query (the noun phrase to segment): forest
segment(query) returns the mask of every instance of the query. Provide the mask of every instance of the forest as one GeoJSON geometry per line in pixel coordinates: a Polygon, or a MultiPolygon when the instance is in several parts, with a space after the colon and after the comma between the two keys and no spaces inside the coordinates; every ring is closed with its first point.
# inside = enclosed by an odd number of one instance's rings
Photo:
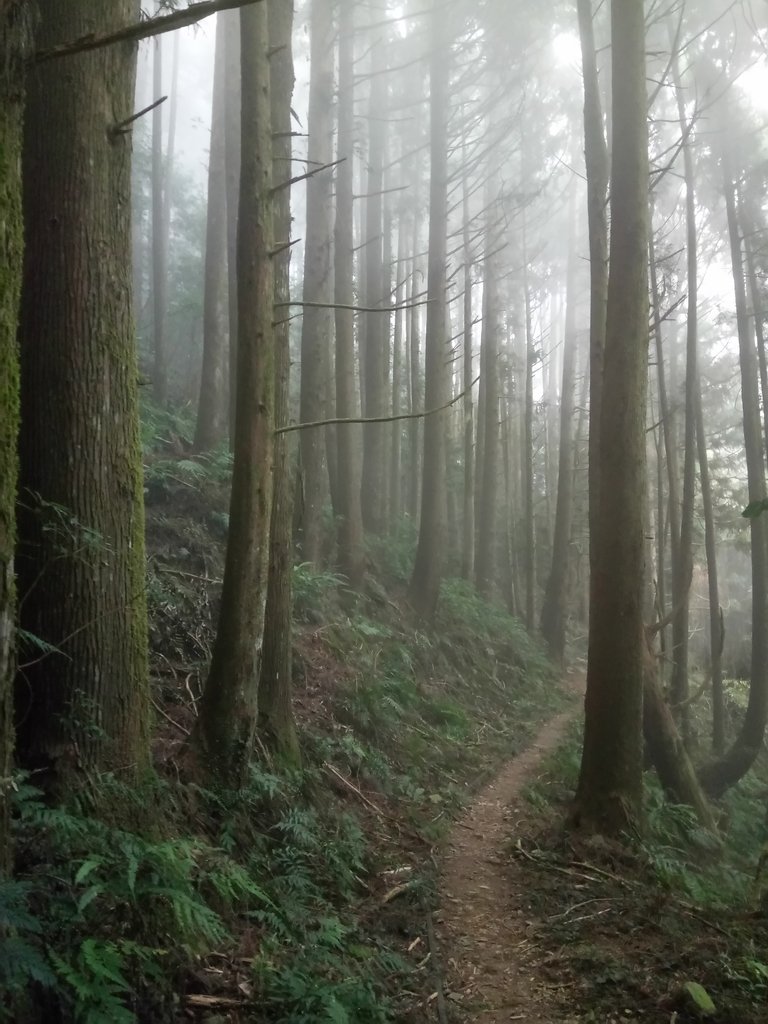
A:
{"type": "Polygon", "coordinates": [[[506,1024],[510,1023],[760,1024],[768,1020],[768,200],[768,6],[756,0],[144,0],[0,0],[0,1021],[22,1024],[506,1024]]]}

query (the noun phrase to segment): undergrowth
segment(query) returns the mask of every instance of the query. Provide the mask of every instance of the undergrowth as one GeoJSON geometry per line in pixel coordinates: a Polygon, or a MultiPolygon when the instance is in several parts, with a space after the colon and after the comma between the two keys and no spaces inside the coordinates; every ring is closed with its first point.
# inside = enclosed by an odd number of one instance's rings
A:
{"type": "Polygon", "coordinates": [[[722,843],[700,828],[691,809],[668,802],[651,771],[646,774],[645,828],[642,839],[622,848],[568,837],[560,831],[578,779],[581,742],[580,725],[574,724],[565,743],[546,760],[543,771],[524,793],[537,823],[527,828],[522,851],[511,849],[519,862],[537,873],[529,882],[542,927],[539,937],[546,947],[563,950],[558,969],[570,975],[587,1020],[601,1020],[628,1005],[644,1022],[698,1021],[701,1012],[689,995],[700,986],[716,1005],[706,1018],[724,1024],[763,1022],[768,989],[768,923],[766,919],[766,882],[759,867],[766,860],[768,827],[763,808],[768,771],[768,759],[763,753],[754,771],[727,793],[718,806],[723,829],[722,843]],[[563,876],[573,877],[578,891],[563,885],[563,876]]]}
{"type": "Polygon", "coordinates": [[[253,764],[247,785],[236,792],[203,790],[182,781],[175,760],[179,731],[168,733],[169,723],[190,721],[212,641],[224,541],[228,454],[202,460],[188,453],[192,423],[154,411],[144,427],[148,515],[148,590],[155,704],[158,708],[158,773],[136,791],[111,778],[101,780],[105,804],[115,811],[98,820],[76,803],[52,810],[29,777],[17,777],[14,816],[16,877],[0,886],[0,1021],[153,1024],[193,1019],[291,1024],[375,1024],[421,1020],[432,983],[421,953],[410,955],[433,887],[433,846],[471,793],[502,759],[514,755],[540,721],[562,702],[555,672],[518,622],[458,581],[445,582],[434,629],[417,628],[397,602],[416,532],[407,521],[393,541],[370,553],[375,572],[364,596],[350,597],[340,576],[299,564],[294,570],[296,688],[303,769],[284,772],[264,761],[253,764]]]}

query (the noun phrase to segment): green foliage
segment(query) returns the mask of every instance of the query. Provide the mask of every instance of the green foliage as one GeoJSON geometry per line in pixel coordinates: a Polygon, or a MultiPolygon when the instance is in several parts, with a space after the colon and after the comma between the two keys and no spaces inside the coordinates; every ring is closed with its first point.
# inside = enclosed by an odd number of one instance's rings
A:
{"type": "Polygon", "coordinates": [[[325,606],[330,596],[339,588],[345,586],[345,581],[343,577],[326,570],[317,570],[309,563],[299,563],[293,567],[292,579],[293,589],[294,611],[297,617],[305,619],[311,614],[317,615],[319,610],[325,606]]]}
{"type": "MultiPolygon", "coordinates": [[[[41,973],[72,1020],[88,1023],[135,1021],[131,1006],[137,997],[149,998],[149,990],[176,974],[192,956],[207,952],[229,938],[226,920],[236,906],[241,913],[269,906],[269,897],[243,868],[207,842],[191,838],[157,839],[111,825],[72,810],[47,807],[35,789],[23,782],[18,788],[16,840],[25,903],[4,901],[15,914],[3,913],[19,936],[25,958],[16,966],[16,987],[22,989],[25,979],[41,981],[41,973]]],[[[110,799],[120,800],[120,786],[112,784],[110,799]]],[[[122,794],[126,807],[134,800],[122,794]]]]}
{"type": "MultiPolygon", "coordinates": [[[[55,985],[55,977],[40,947],[40,936],[43,930],[43,923],[28,909],[29,886],[14,880],[0,878],[0,991],[11,997],[17,996],[25,991],[29,983],[36,983],[48,989],[55,985]]],[[[0,1002],[0,1020],[10,1020],[3,1007],[0,1002]]]]}
{"type": "Polygon", "coordinates": [[[408,517],[403,517],[395,524],[395,528],[384,537],[368,536],[365,541],[368,557],[376,567],[378,573],[385,581],[403,584],[408,582],[413,568],[418,537],[418,524],[408,517]]]}

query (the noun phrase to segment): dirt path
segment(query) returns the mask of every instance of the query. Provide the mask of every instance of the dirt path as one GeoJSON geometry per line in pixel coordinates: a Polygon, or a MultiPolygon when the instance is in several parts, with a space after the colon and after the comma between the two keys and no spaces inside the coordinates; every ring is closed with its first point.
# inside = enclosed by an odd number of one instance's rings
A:
{"type": "Polygon", "coordinates": [[[504,846],[515,834],[515,824],[525,813],[520,792],[532,780],[543,757],[557,745],[580,708],[577,703],[547,723],[527,750],[511,761],[479,795],[463,819],[456,825],[444,860],[441,881],[441,909],[438,919],[441,950],[448,976],[449,998],[454,1016],[468,1024],[508,1024],[513,1021],[524,1021],[528,1024],[568,1020],[568,1015],[557,1008],[562,1003],[556,986],[546,981],[535,968],[548,953],[537,949],[530,936],[529,913],[522,875],[503,855],[504,846]]]}

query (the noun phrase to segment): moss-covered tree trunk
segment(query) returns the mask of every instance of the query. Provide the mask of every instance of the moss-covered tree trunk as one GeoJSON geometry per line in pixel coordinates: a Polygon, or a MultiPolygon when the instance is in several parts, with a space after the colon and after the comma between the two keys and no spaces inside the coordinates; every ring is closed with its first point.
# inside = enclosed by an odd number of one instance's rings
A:
{"type": "Polygon", "coordinates": [[[193,752],[202,758],[203,772],[229,784],[238,784],[251,752],[257,720],[258,686],[267,589],[273,481],[275,400],[273,218],[271,105],[267,3],[245,6],[240,12],[242,89],[241,124],[241,160],[237,262],[238,323],[234,457],[229,533],[217,634],[209,674],[200,704],[200,712],[191,741],[193,752]]]}
{"type": "Polygon", "coordinates": [[[24,71],[23,65],[30,5],[22,0],[0,0],[0,211],[0,389],[0,877],[9,865],[9,815],[10,775],[13,744],[12,709],[15,598],[14,577],[15,511],[17,473],[17,436],[19,421],[17,322],[22,273],[23,234],[22,230],[21,183],[22,112],[24,71]]]}
{"type": "MultiPolygon", "coordinates": [[[[292,578],[293,556],[292,533],[294,481],[291,465],[294,452],[290,433],[276,436],[274,458],[275,474],[270,536],[270,556],[264,630],[263,658],[260,676],[258,710],[259,733],[266,746],[282,763],[299,764],[300,753],[291,700],[292,668],[292,578]]],[[[295,82],[292,50],[293,0],[269,0],[268,9],[271,62],[271,87],[273,146],[273,178],[276,183],[289,177],[291,165],[291,100],[295,82]]],[[[289,298],[291,212],[290,189],[284,188],[275,193],[274,218],[275,249],[279,251],[274,258],[275,298],[277,303],[287,302],[289,298]]],[[[275,420],[278,426],[286,425],[290,414],[290,367],[289,324],[278,308],[275,331],[275,420]]]]}
{"type": "MultiPolygon", "coordinates": [[[[137,372],[131,299],[130,134],[114,131],[114,124],[132,113],[136,53],[131,45],[119,45],[41,65],[29,74],[23,160],[26,248],[19,338],[21,359],[20,505],[18,559],[21,626],[42,644],[25,644],[16,686],[18,760],[27,768],[42,769],[38,779],[59,794],[64,785],[80,784],[98,771],[113,769],[125,780],[148,765],[148,713],[143,498],[137,398],[137,372]]],[[[59,0],[42,6],[36,46],[45,48],[80,36],[109,32],[139,18],[139,0],[59,0]]]]}
{"type": "Polygon", "coordinates": [[[599,449],[600,482],[595,524],[592,596],[584,741],[574,820],[585,829],[616,837],[638,824],[642,815],[642,741],[644,518],[646,479],[646,443],[645,428],[648,328],[647,252],[648,242],[648,153],[644,0],[612,0],[613,121],[614,156],[612,173],[610,261],[599,449]]]}

